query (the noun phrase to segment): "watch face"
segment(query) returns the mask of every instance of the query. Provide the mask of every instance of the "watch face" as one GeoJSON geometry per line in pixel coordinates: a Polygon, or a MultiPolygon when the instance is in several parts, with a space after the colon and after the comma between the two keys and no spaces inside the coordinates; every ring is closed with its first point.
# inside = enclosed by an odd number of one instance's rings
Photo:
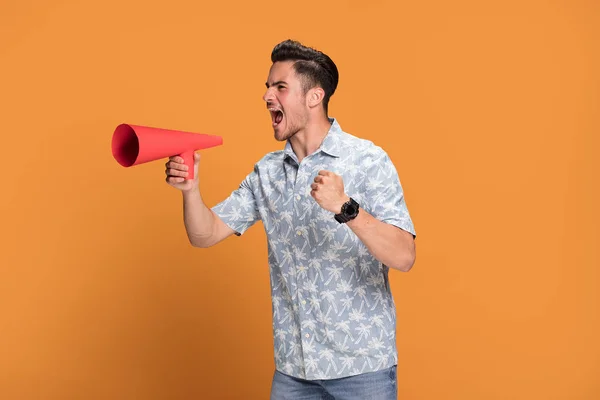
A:
{"type": "Polygon", "coordinates": [[[352,216],[357,213],[357,207],[353,204],[347,204],[345,208],[345,214],[352,216]]]}
{"type": "Polygon", "coordinates": [[[349,221],[357,217],[359,210],[359,204],[353,199],[351,197],[349,202],[343,204],[342,208],[340,213],[335,215],[335,219],[340,223],[344,223],[349,221]]]}

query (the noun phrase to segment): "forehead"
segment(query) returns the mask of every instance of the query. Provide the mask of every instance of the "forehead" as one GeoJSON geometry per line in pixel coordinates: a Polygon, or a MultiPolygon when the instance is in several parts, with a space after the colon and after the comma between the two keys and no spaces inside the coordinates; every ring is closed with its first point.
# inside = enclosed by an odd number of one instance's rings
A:
{"type": "Polygon", "coordinates": [[[284,81],[288,83],[291,83],[299,80],[294,70],[293,66],[294,62],[292,61],[284,61],[282,62],[276,62],[271,66],[267,82],[268,84],[272,84],[273,82],[284,81]]]}

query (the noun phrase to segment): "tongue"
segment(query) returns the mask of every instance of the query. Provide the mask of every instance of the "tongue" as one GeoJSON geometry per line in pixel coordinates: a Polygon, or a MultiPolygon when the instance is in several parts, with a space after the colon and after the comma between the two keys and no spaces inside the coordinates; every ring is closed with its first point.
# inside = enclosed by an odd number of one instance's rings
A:
{"type": "Polygon", "coordinates": [[[283,113],[279,111],[279,113],[278,111],[275,117],[275,121],[277,124],[281,122],[283,118],[283,113]]]}

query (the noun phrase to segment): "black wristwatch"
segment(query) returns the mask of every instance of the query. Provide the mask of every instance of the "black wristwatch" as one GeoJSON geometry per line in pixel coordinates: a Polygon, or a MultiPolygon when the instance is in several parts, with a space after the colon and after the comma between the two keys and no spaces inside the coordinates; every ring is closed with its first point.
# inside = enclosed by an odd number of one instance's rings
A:
{"type": "Polygon", "coordinates": [[[359,205],[354,199],[350,198],[350,200],[343,204],[341,210],[340,214],[335,214],[335,219],[340,223],[345,223],[355,219],[359,212],[359,205]]]}

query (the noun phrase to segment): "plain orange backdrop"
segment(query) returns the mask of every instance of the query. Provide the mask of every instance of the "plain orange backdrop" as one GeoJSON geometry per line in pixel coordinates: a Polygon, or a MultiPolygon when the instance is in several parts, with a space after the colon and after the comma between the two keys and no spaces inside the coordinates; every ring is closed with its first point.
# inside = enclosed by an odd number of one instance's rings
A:
{"type": "Polygon", "coordinates": [[[381,145],[396,164],[417,232],[417,261],[411,273],[391,272],[391,284],[398,310],[399,398],[406,400],[454,399],[591,400],[600,399],[600,257],[599,124],[600,98],[600,3],[592,0],[452,1],[370,1],[236,2],[108,0],[101,2],[11,0],[0,3],[0,111],[2,159],[0,265],[0,398],[5,400],[62,399],[267,399],[274,367],[266,242],[261,224],[208,250],[191,248],[184,233],[181,195],[164,182],[164,159],[125,170],[112,159],[110,141],[114,127],[123,122],[221,135],[225,145],[201,152],[200,185],[206,203],[212,206],[230,193],[265,153],[282,148],[273,138],[269,115],[262,100],[272,46],[289,37],[328,52],[340,69],[340,82],[329,109],[346,131],[381,145]]]}

